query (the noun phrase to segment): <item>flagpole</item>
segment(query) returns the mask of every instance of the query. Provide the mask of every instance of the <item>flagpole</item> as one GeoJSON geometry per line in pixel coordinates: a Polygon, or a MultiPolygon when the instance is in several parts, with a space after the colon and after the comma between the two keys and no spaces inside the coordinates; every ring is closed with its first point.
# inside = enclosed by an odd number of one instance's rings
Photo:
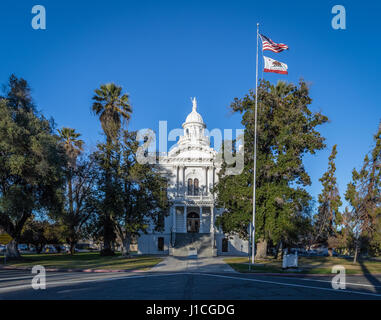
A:
{"type": "Polygon", "coordinates": [[[252,264],[256,263],[255,262],[255,227],[256,205],[256,159],[257,137],[257,114],[258,92],[258,61],[259,39],[259,23],[257,23],[257,39],[256,62],[256,80],[255,103],[255,117],[254,140],[254,154],[253,177],[253,203],[252,226],[252,237],[251,235],[252,243],[252,264]]]}

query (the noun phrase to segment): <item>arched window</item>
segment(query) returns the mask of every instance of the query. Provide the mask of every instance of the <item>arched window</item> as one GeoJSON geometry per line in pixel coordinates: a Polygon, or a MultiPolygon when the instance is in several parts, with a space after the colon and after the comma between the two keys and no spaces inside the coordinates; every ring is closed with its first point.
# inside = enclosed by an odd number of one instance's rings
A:
{"type": "Polygon", "coordinates": [[[188,179],[188,195],[192,195],[193,193],[193,183],[192,179],[188,179]]]}
{"type": "Polygon", "coordinates": [[[196,177],[196,179],[194,179],[194,194],[195,196],[199,195],[199,181],[196,177]]]}

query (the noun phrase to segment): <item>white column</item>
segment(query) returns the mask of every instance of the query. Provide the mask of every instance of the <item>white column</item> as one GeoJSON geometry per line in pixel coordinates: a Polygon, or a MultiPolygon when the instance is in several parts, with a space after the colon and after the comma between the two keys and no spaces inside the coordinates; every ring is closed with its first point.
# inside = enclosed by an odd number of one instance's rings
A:
{"type": "Polygon", "coordinates": [[[208,167],[208,193],[210,192],[210,188],[213,182],[213,167],[208,167]]]}
{"type": "Polygon", "coordinates": [[[210,208],[210,233],[214,233],[214,209],[213,211],[214,207],[212,205],[210,208]]]}
{"type": "Polygon", "coordinates": [[[214,234],[214,208],[215,207],[211,206],[210,211],[211,211],[210,216],[211,222],[210,220],[210,225],[211,241],[212,249],[214,250],[215,235],[214,234]]]}
{"type": "Polygon", "coordinates": [[[208,187],[208,167],[205,167],[205,195],[208,195],[209,192],[208,187]]]}
{"type": "Polygon", "coordinates": [[[203,233],[204,230],[203,229],[202,210],[202,206],[200,206],[199,211],[200,220],[199,233],[203,233]]]}
{"type": "Polygon", "coordinates": [[[176,166],[176,194],[179,195],[179,166],[176,166]]]}
{"type": "Polygon", "coordinates": [[[173,223],[172,221],[173,225],[172,229],[175,234],[176,232],[176,207],[174,206],[171,207],[172,214],[173,216],[172,215],[173,223]]]}
{"type": "Polygon", "coordinates": [[[187,233],[187,208],[185,204],[184,207],[184,232],[187,233]]]}
{"type": "MultiPolygon", "coordinates": [[[[216,171],[216,170],[213,166],[211,172],[212,170],[212,186],[214,186],[216,182],[216,177],[215,179],[216,171]]],[[[213,198],[215,197],[213,194],[213,198]]]]}
{"type": "Polygon", "coordinates": [[[185,166],[182,166],[182,178],[181,176],[182,182],[182,194],[186,195],[185,194],[186,187],[185,183],[186,185],[185,180],[185,166]]]}

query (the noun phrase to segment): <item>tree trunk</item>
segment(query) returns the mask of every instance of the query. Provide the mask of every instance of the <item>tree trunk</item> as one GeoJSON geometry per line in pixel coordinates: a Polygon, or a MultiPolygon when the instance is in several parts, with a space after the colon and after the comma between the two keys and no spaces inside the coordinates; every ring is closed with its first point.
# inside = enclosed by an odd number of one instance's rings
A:
{"type": "Polygon", "coordinates": [[[282,258],[283,247],[283,243],[281,240],[277,245],[276,247],[275,254],[274,258],[277,259],[282,258]]]}
{"type": "Polygon", "coordinates": [[[27,220],[31,215],[31,213],[25,212],[22,215],[19,221],[14,225],[13,225],[11,221],[6,215],[1,212],[0,213],[0,226],[14,239],[7,245],[6,249],[6,253],[7,257],[14,258],[20,258],[20,254],[18,250],[18,243],[21,236],[21,233],[24,225],[27,220]]]}
{"type": "Polygon", "coordinates": [[[130,250],[131,238],[130,236],[126,236],[122,241],[122,255],[126,257],[128,257],[130,254],[130,250]]]}
{"type": "Polygon", "coordinates": [[[356,241],[355,248],[354,258],[353,263],[357,263],[358,261],[358,256],[360,247],[358,241],[356,241]]]}
{"type": "Polygon", "coordinates": [[[73,255],[75,254],[75,251],[76,241],[70,241],[70,254],[73,255]]]}
{"type": "Polygon", "coordinates": [[[36,244],[35,248],[36,246],[36,253],[40,254],[42,251],[44,244],[36,244]]]}
{"type": "Polygon", "coordinates": [[[15,239],[13,239],[6,247],[6,256],[9,258],[20,258],[20,254],[18,248],[18,241],[15,239]]]}
{"type": "Polygon", "coordinates": [[[69,211],[71,215],[73,212],[73,196],[72,183],[72,179],[71,168],[70,171],[68,179],[68,190],[69,206],[69,211]]]}
{"type": "MultiPolygon", "coordinates": [[[[113,232],[112,223],[109,212],[104,212],[104,232],[103,236],[104,246],[103,250],[99,253],[103,256],[111,256],[115,254],[112,248],[112,236],[113,232]]],[[[107,135],[106,143],[107,145],[107,162],[108,162],[105,174],[105,185],[106,183],[105,198],[106,208],[107,208],[110,200],[110,194],[111,176],[109,167],[110,167],[111,158],[111,154],[110,150],[112,142],[111,138],[107,135]]]]}
{"type": "Polygon", "coordinates": [[[268,243],[266,239],[260,239],[258,243],[257,244],[257,248],[255,258],[258,259],[262,259],[267,257],[267,247],[268,243]]]}

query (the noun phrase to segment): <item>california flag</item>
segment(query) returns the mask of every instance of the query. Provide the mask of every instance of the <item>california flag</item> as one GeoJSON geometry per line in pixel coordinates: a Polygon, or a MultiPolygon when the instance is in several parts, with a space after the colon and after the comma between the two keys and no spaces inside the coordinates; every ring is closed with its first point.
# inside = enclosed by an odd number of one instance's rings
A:
{"type": "Polygon", "coordinates": [[[288,74],[288,68],[287,64],[280,62],[268,57],[264,56],[263,55],[265,65],[264,68],[264,72],[271,72],[281,74],[288,74]]]}

